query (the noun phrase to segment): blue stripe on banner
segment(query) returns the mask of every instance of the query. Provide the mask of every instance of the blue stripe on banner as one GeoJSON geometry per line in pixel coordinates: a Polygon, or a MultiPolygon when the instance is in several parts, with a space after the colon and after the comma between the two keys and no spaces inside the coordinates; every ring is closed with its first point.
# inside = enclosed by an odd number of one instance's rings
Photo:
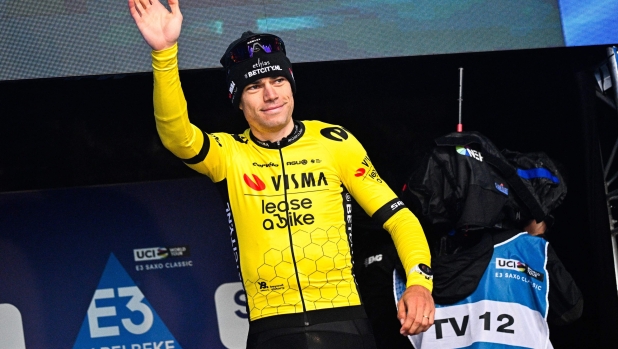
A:
{"type": "Polygon", "coordinates": [[[517,169],[517,172],[520,177],[526,179],[541,178],[545,178],[549,179],[555,183],[560,183],[559,179],[555,176],[548,170],[544,168],[536,168],[532,169],[525,170],[521,169],[517,169]]]}

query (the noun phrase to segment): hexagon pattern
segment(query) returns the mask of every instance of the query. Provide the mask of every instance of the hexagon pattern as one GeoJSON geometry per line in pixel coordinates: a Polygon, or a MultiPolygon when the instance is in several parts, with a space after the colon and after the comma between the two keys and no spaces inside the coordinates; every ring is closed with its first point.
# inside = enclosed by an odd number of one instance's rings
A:
{"type": "Polygon", "coordinates": [[[251,314],[251,318],[259,318],[279,313],[290,313],[302,311],[301,295],[297,292],[299,280],[306,310],[332,308],[334,304],[347,305],[357,304],[359,299],[351,272],[351,257],[348,239],[345,230],[347,226],[343,225],[338,228],[332,227],[326,231],[318,228],[312,231],[299,230],[292,233],[293,249],[297,268],[299,273],[297,282],[290,246],[280,250],[272,248],[263,254],[263,262],[257,269],[258,280],[244,280],[248,304],[251,314]]]}

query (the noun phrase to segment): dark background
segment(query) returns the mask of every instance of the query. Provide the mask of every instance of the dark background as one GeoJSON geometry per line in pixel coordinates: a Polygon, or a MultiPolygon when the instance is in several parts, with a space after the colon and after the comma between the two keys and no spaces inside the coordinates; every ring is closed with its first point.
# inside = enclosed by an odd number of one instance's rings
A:
{"type": "MultiPolygon", "coordinates": [[[[298,64],[294,66],[297,88],[294,117],[299,120],[314,119],[342,125],[354,133],[364,145],[381,175],[397,191],[410,171],[411,160],[432,145],[432,138],[455,131],[458,115],[459,68],[464,67],[463,110],[463,130],[480,131],[499,147],[523,152],[543,151],[564,165],[568,179],[568,194],[564,203],[555,211],[556,223],[547,237],[584,294],[584,315],[572,325],[550,328],[554,348],[609,347],[618,340],[618,306],[601,163],[606,160],[618,133],[617,113],[598,99],[592,70],[606,58],[606,46],[524,50],[298,64]]],[[[198,176],[163,148],[156,133],[153,117],[151,73],[129,75],[0,82],[0,192],[4,192],[172,179],[198,176]]],[[[192,122],[207,131],[241,132],[247,127],[242,114],[228,106],[222,70],[191,70],[180,72],[192,122]]]]}

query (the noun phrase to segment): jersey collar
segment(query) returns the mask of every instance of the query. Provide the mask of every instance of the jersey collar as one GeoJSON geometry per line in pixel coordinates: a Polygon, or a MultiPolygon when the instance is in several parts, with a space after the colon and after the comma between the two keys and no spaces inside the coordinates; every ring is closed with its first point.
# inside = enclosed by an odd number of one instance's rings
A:
{"type": "Polygon", "coordinates": [[[257,145],[264,148],[273,149],[282,148],[292,144],[299,140],[305,132],[305,127],[303,123],[293,119],[294,127],[290,134],[279,141],[279,145],[275,142],[266,141],[262,141],[258,139],[250,132],[249,133],[251,140],[257,145]]]}

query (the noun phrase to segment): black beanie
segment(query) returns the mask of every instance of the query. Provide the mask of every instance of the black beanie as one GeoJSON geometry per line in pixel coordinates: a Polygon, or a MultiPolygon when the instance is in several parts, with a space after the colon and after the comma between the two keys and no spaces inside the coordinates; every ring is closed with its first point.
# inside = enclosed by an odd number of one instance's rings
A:
{"type": "Polygon", "coordinates": [[[247,85],[259,79],[266,77],[283,76],[289,81],[293,93],[297,92],[292,70],[292,64],[283,52],[266,53],[262,51],[255,53],[253,57],[241,62],[237,63],[232,62],[230,58],[230,52],[235,46],[256,36],[261,35],[271,35],[269,34],[256,34],[250,31],[246,31],[241,37],[230,44],[220,61],[224,68],[226,73],[226,85],[228,88],[228,98],[234,107],[238,108],[243,90],[247,85]]]}

